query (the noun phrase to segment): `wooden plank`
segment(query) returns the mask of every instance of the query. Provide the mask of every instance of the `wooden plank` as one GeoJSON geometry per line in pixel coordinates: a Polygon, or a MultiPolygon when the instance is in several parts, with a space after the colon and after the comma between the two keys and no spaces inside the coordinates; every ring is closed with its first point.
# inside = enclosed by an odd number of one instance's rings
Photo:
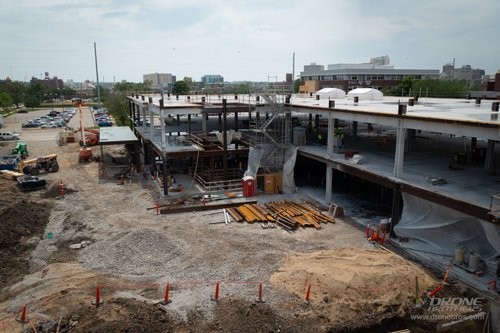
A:
{"type": "MultiPolygon", "coordinates": [[[[200,211],[205,211],[218,209],[230,207],[235,207],[239,206],[243,204],[242,202],[236,202],[232,202],[220,203],[203,205],[189,206],[176,207],[172,207],[167,209],[161,209],[160,212],[162,214],[171,214],[187,212],[200,211]]],[[[248,201],[247,204],[253,204],[257,203],[257,201],[248,201]]]]}

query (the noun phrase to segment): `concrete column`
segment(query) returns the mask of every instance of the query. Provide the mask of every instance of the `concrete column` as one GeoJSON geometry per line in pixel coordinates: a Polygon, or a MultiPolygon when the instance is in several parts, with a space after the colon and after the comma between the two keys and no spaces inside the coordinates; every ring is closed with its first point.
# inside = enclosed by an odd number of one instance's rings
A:
{"type": "Polygon", "coordinates": [[[292,130],[292,121],[291,112],[289,111],[288,110],[285,114],[285,143],[287,144],[291,143],[293,135],[292,130]]]}
{"type": "Polygon", "coordinates": [[[178,113],[176,116],[177,121],[177,125],[180,126],[180,116],[178,113]]]}
{"type": "Polygon", "coordinates": [[[223,117],[222,129],[223,133],[223,162],[224,180],[227,180],[227,173],[228,166],[227,162],[228,158],[227,144],[228,146],[227,137],[227,103],[226,99],[223,99],[223,105],[222,109],[223,117]]]}
{"type": "Polygon", "coordinates": [[[205,132],[207,131],[207,126],[208,114],[204,115],[202,115],[202,131],[205,132]]]}
{"type": "Polygon", "coordinates": [[[191,133],[191,114],[188,114],[188,133],[191,133]]]}
{"type": "Polygon", "coordinates": [[[404,154],[405,146],[405,142],[406,130],[404,127],[403,119],[398,119],[398,124],[396,142],[396,147],[394,165],[394,177],[399,177],[402,175],[403,169],[404,154]]]}
{"type": "Polygon", "coordinates": [[[154,125],[153,102],[151,96],[149,99],[150,102],[149,103],[148,109],[149,107],[149,115],[150,129],[149,134],[150,132],[150,140],[152,141],[154,138],[154,125]]]}
{"type": "Polygon", "coordinates": [[[416,130],[414,129],[407,129],[407,132],[405,144],[405,152],[411,152],[413,147],[413,145],[416,135],[416,130]]]}
{"type": "Polygon", "coordinates": [[[160,118],[161,138],[161,147],[163,151],[166,147],[166,131],[165,126],[166,128],[165,119],[165,111],[163,107],[163,99],[161,99],[160,102],[160,118]]]}
{"type": "Polygon", "coordinates": [[[325,200],[327,204],[331,203],[332,202],[333,178],[333,168],[330,164],[326,164],[326,177],[325,196],[325,200]]]}
{"type": "Polygon", "coordinates": [[[144,156],[144,164],[146,164],[146,165],[151,163],[150,159],[148,143],[147,145],[145,141],[142,141],[144,156]]]}
{"type": "Polygon", "coordinates": [[[493,140],[488,140],[487,147],[485,163],[485,169],[488,170],[493,170],[496,168],[494,159],[495,147],[495,141],[493,140]]]}
{"type": "Polygon", "coordinates": [[[147,129],[146,122],[146,111],[147,107],[143,104],[141,107],[142,111],[142,126],[144,135],[146,132],[147,134],[146,129],[147,129]]]}
{"type": "Polygon", "coordinates": [[[334,136],[333,137],[334,129],[334,123],[335,119],[333,118],[329,118],[328,121],[327,140],[327,155],[329,159],[333,158],[334,150],[334,144],[333,140],[334,136]]]}
{"type": "MultiPolygon", "coordinates": [[[[403,209],[403,202],[402,198],[401,191],[397,189],[394,189],[393,194],[392,210],[391,219],[392,223],[392,227],[391,229],[393,230],[395,225],[397,225],[400,220],[402,211],[403,209]]],[[[391,236],[395,236],[394,231],[391,231],[391,236]]]]}
{"type": "Polygon", "coordinates": [[[167,159],[165,154],[162,154],[163,173],[163,179],[164,195],[168,195],[168,182],[169,170],[167,164],[167,159]]]}
{"type": "Polygon", "coordinates": [[[234,115],[235,125],[234,123],[235,132],[238,132],[239,127],[238,124],[238,112],[235,112],[234,115]]]}
{"type": "Polygon", "coordinates": [[[135,127],[136,119],[136,107],[135,103],[132,102],[131,106],[132,118],[133,123],[133,127],[135,127]]]}
{"type": "Polygon", "coordinates": [[[357,140],[357,133],[358,127],[358,123],[357,121],[353,121],[352,134],[354,142],[355,141],[357,140]]]}
{"type": "Polygon", "coordinates": [[[222,123],[222,114],[218,114],[218,124],[221,125],[222,123]]]}
{"type": "Polygon", "coordinates": [[[260,126],[260,112],[257,111],[256,114],[256,122],[257,126],[260,126]]]}
{"type": "Polygon", "coordinates": [[[320,116],[321,115],[317,114],[315,116],[315,122],[314,127],[319,130],[319,122],[320,116]]]}
{"type": "Polygon", "coordinates": [[[477,138],[473,137],[471,139],[470,147],[471,145],[471,150],[475,149],[477,146],[477,138]]]}

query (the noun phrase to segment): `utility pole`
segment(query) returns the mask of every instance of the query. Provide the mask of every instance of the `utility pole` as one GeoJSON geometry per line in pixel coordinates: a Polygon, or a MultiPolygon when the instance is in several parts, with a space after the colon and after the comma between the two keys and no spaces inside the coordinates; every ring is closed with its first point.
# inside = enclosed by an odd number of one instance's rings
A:
{"type": "Polygon", "coordinates": [[[100,94],[100,88],[99,79],[98,68],[97,57],[96,48],[96,44],[94,41],[94,45],[95,63],[96,69],[97,87],[97,93],[98,105],[99,109],[101,105],[100,94]]]}
{"type": "Polygon", "coordinates": [[[295,93],[294,92],[295,80],[295,54],[293,51],[293,57],[292,74],[292,79],[291,90],[291,94],[295,93]]]}

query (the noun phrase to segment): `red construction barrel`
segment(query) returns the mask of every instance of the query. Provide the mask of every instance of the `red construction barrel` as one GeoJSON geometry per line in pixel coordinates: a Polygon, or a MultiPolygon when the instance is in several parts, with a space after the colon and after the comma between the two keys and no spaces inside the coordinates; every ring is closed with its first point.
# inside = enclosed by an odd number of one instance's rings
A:
{"type": "Polygon", "coordinates": [[[243,196],[246,197],[250,197],[255,196],[255,181],[254,177],[250,176],[246,176],[242,178],[243,192],[243,196]]]}

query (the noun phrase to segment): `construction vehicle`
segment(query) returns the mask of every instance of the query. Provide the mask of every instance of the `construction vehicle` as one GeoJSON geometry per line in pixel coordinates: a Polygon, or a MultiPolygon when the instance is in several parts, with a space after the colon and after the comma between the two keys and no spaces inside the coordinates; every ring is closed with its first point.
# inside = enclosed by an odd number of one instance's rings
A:
{"type": "Polygon", "coordinates": [[[29,156],[28,155],[27,144],[25,143],[18,142],[20,143],[17,143],[15,148],[12,150],[12,154],[17,155],[21,155],[19,156],[23,159],[29,156]]]}
{"type": "Polygon", "coordinates": [[[51,154],[49,155],[33,159],[26,160],[22,160],[18,165],[18,171],[28,175],[38,175],[41,171],[50,172],[57,172],[59,169],[59,165],[57,161],[57,154],[51,154]]]}
{"type": "MultiPolygon", "coordinates": [[[[80,145],[84,147],[80,149],[79,154],[79,162],[87,162],[94,161],[94,157],[92,149],[87,147],[89,145],[89,141],[86,136],[86,130],[83,126],[83,119],[82,106],[81,101],[78,105],[79,110],[80,122],[80,126],[79,130],[81,134],[80,145]]],[[[92,141],[92,142],[96,142],[97,145],[98,141],[98,137],[96,133],[91,132],[96,141],[92,141]]]]}

